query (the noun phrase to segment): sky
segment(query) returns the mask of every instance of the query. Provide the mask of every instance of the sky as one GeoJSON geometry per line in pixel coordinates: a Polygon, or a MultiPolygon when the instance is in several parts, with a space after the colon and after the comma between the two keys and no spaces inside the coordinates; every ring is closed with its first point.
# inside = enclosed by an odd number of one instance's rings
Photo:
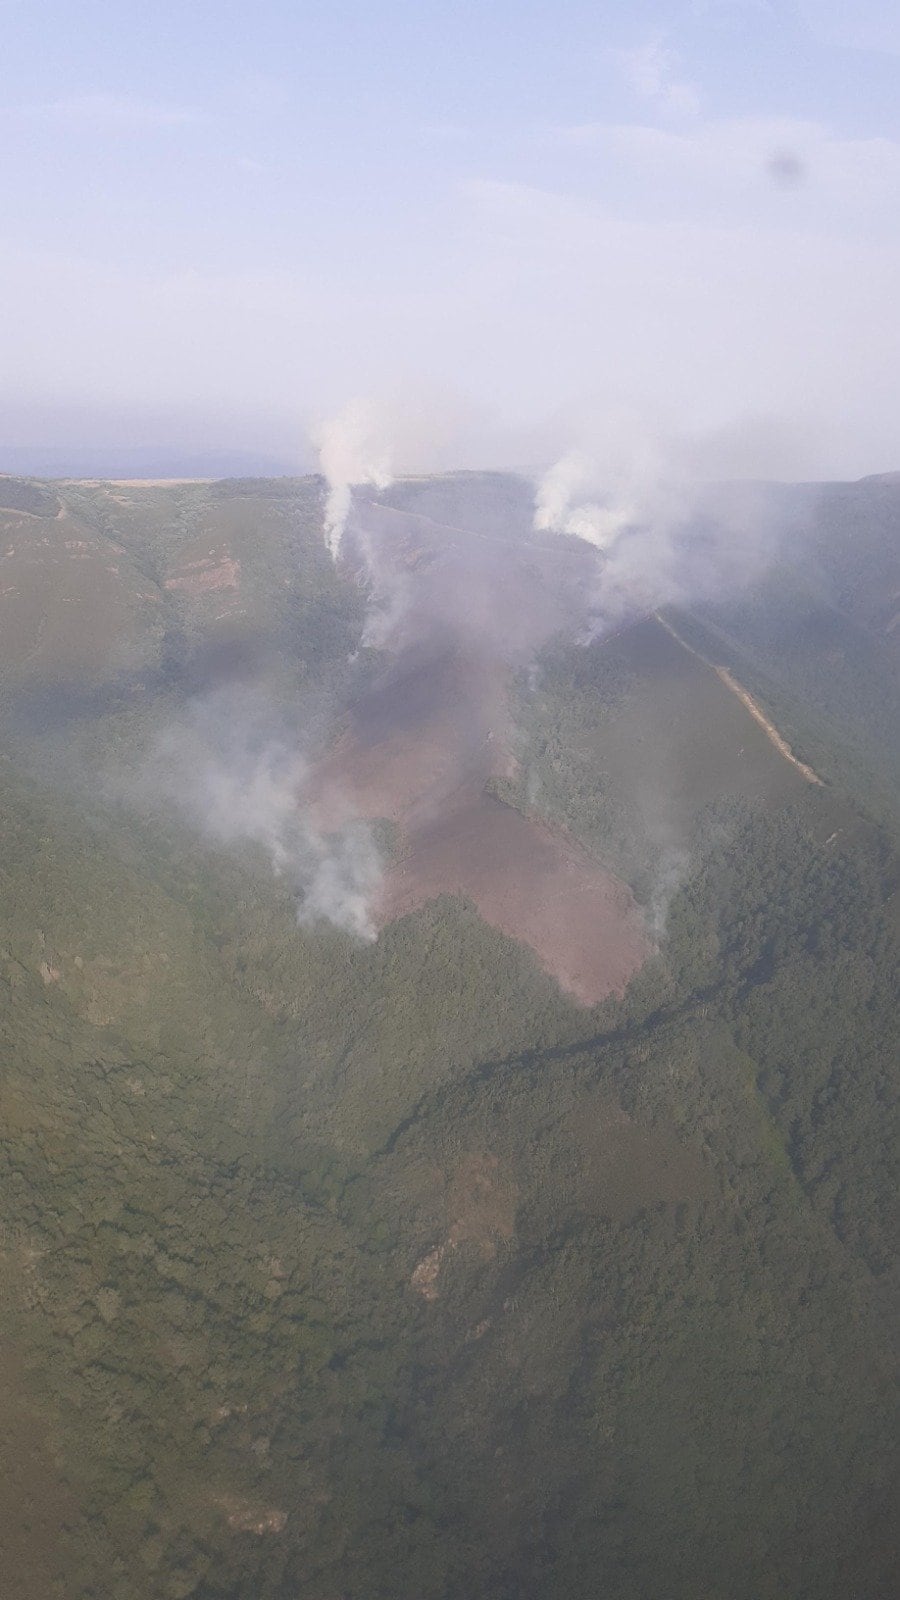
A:
{"type": "Polygon", "coordinates": [[[0,0],[4,63],[0,124],[0,446],[138,445],[259,450],[303,466],[319,423],[353,397],[366,397],[393,419],[400,466],[509,465],[548,459],[612,408],[715,442],[713,466],[742,475],[846,477],[900,468],[900,6],[875,0],[625,0],[621,3],[446,0],[241,0],[0,0]]]}

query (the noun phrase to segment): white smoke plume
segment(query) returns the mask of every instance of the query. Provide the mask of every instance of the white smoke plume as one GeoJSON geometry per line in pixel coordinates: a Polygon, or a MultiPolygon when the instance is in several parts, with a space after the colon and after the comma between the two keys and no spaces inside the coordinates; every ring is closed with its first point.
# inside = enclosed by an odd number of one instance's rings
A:
{"type": "Polygon", "coordinates": [[[679,473],[671,446],[641,419],[623,411],[605,417],[591,429],[588,441],[559,458],[544,475],[536,488],[534,525],[537,530],[571,534],[606,551],[626,529],[639,524],[658,511],[662,498],[676,498],[679,473]]]}
{"type": "Polygon", "coordinates": [[[354,398],[332,419],[321,424],[315,432],[314,441],[318,449],[321,470],[328,483],[324,532],[326,544],[333,559],[337,559],[352,503],[352,488],[358,484],[369,484],[379,489],[388,488],[393,478],[390,449],[383,435],[383,427],[371,402],[354,398]]]}
{"type": "Polygon", "coordinates": [[[723,596],[755,578],[773,557],[779,535],[768,510],[766,489],[756,483],[733,484],[727,489],[710,481],[723,462],[754,459],[752,429],[709,438],[677,436],[632,415],[619,413],[584,431],[587,438],[555,461],[535,486],[534,528],[578,537],[598,549],[593,636],[627,616],[672,603],[723,596]]]}
{"type": "Polygon", "coordinates": [[[536,530],[571,534],[604,550],[637,513],[637,507],[628,499],[617,503],[611,498],[605,503],[581,499],[589,490],[596,474],[588,457],[581,450],[573,450],[562,457],[549,469],[541,480],[536,491],[534,525],[536,530]]]}
{"type": "Polygon", "coordinates": [[[369,826],[361,820],[344,824],[338,833],[326,837],[308,831],[306,840],[313,853],[313,869],[304,882],[302,899],[298,907],[298,921],[303,926],[314,926],[323,920],[367,942],[375,938],[376,932],[371,913],[373,898],[381,880],[382,866],[369,826]]]}
{"type": "Polygon", "coordinates": [[[370,908],[381,878],[381,862],[370,828],[364,822],[344,819],[333,832],[313,825],[304,797],[309,769],[296,741],[283,730],[266,732],[265,710],[253,699],[222,691],[199,700],[161,735],[130,799],[161,800],[178,809],[196,829],[217,845],[257,844],[267,853],[274,874],[287,880],[296,898],[298,924],[311,927],[324,921],[366,942],[376,937],[370,908]]]}

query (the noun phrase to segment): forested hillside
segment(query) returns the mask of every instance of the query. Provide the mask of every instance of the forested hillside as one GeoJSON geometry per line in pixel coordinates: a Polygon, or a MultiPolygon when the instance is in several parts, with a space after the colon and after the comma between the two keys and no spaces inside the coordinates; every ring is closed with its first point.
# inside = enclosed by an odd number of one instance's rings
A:
{"type": "MultiPolygon", "coordinates": [[[[2,994],[0,1333],[11,1358],[0,1389],[0,1439],[22,1468],[0,1535],[0,1565],[12,1600],[595,1600],[888,1599],[896,1580],[892,1506],[896,1297],[896,1061],[900,880],[876,705],[851,759],[842,706],[827,715],[784,655],[787,620],[759,591],[743,611],[670,614],[697,656],[652,617],[590,645],[559,635],[509,674],[514,761],[490,767],[491,799],[561,831],[626,883],[647,922],[650,955],[625,992],[588,1007],[565,992],[528,946],[483,921],[472,902],[448,892],[362,938],[323,921],[301,925],[291,877],[273,875],[263,836],[212,837],[151,780],[174,727],[200,746],[196,706],[267,707],[272,726],[341,752],[384,662],[361,641],[368,593],[350,564],[333,568],[320,543],[321,489],[312,479],[164,487],[3,485],[11,579],[32,621],[0,637],[4,743],[0,772],[0,987],[2,994]],[[790,680],[791,742],[827,781],[807,782],[701,656],[757,672],[748,686],[775,716],[790,680]],[[118,608],[104,633],[89,606],[107,579],[118,608]]],[[[528,506],[516,480],[471,478],[398,488],[395,504],[486,537],[515,537],[528,506]]],[[[853,626],[876,638],[860,595],[868,553],[859,549],[853,626]]],[[[866,701],[869,680],[850,652],[834,666],[866,701]]],[[[414,575],[431,559],[421,527],[401,558],[414,575]]],[[[384,861],[403,851],[394,821],[376,834],[384,861]]]]}
{"type": "Polygon", "coordinates": [[[744,592],[692,609],[702,647],[742,673],[823,769],[896,828],[900,787],[900,478],[888,477],[777,494],[783,532],[777,563],[744,592]]]}

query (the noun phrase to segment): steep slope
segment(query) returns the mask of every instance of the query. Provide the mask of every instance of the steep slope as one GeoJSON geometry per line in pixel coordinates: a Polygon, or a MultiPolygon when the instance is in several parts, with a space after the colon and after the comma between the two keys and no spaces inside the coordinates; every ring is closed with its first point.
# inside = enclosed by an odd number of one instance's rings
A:
{"type": "Polygon", "coordinates": [[[900,827],[896,798],[900,788],[900,633],[900,483],[891,477],[800,491],[781,491],[782,551],[777,565],[737,597],[692,608],[701,648],[724,660],[770,708],[776,722],[807,750],[813,765],[864,796],[881,815],[900,827]]]}
{"type": "MultiPolygon", "coordinates": [[[[528,503],[516,481],[461,477],[394,490],[400,519],[358,508],[395,543],[419,634],[357,582],[361,555],[332,570],[319,544],[320,486],[303,482],[151,488],[27,485],[16,492],[58,554],[57,495],[102,552],[113,539],[160,596],[161,657],[122,666],[103,642],[46,712],[56,666],[10,652],[2,706],[8,757],[0,761],[0,975],[4,1065],[0,1090],[0,1334],[8,1358],[0,1421],[41,1546],[30,1561],[20,1522],[0,1524],[4,1579],[14,1600],[244,1600],[537,1600],[726,1595],[732,1600],[885,1600],[894,1590],[896,996],[900,985],[900,862],[860,806],[823,733],[814,753],[789,718],[781,731],[829,780],[808,783],[718,674],[651,618],[587,648],[555,633],[561,610],[523,602],[545,591],[550,551],[529,546],[515,581],[526,626],[503,632],[504,542],[522,534],[528,503]],[[157,791],[140,802],[112,776],[144,774],[160,733],[234,683],[233,715],[271,701],[273,727],[308,733],[312,773],[299,799],[335,824],[340,804],[383,818],[388,892],[402,893],[405,841],[435,881],[367,943],[327,925],[299,926],[291,876],[275,877],[260,837],[216,844],[157,791]],[[558,914],[577,949],[588,937],[571,908],[594,873],[631,884],[658,946],[623,992],[586,1010],[522,944],[522,920],[549,898],[539,849],[572,884],[558,914]],[[480,547],[454,636],[435,626],[455,554],[435,550],[446,521],[480,547]],[[495,874],[522,898],[510,922],[477,909],[495,874]],[[474,792],[479,815],[502,818],[481,863],[464,820],[474,792]],[[381,619],[379,648],[359,646],[366,612],[381,619]]],[[[56,635],[57,556],[41,557],[35,585],[56,635]]],[[[717,663],[721,635],[705,617],[702,655],[717,663]]],[[[700,623],[679,612],[675,631],[700,641],[700,623]]],[[[734,677],[757,695],[749,650],[734,677]]]]}

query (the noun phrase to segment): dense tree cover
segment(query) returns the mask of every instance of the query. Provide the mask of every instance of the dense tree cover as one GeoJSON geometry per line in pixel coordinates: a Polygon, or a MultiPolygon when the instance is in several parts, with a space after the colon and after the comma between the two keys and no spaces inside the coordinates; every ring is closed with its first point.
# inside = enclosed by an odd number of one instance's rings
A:
{"type": "Polygon", "coordinates": [[[585,648],[562,642],[517,680],[515,706],[519,735],[517,772],[497,785],[503,798],[525,809],[535,809],[562,822],[629,881],[644,902],[658,901],[661,915],[669,892],[686,870],[707,806],[729,798],[766,806],[800,793],[805,785],[712,670],[675,641],[656,618],[646,618],[585,648]]]}
{"type": "Polygon", "coordinates": [[[887,1524],[874,1515],[887,1490],[889,1348],[883,1295],[890,1236],[886,1094],[897,949],[884,901],[891,883],[870,837],[826,849],[815,795],[782,816],[720,815],[718,848],[673,903],[665,948],[623,1002],[585,1014],[565,1004],[522,953],[450,902],[410,920],[373,948],[300,932],[251,864],[209,861],[189,880],[174,872],[171,842],[154,864],[125,856],[124,837],[92,838],[18,794],[19,834],[6,836],[4,1163],[6,1331],[27,1354],[29,1387],[78,1509],[58,1554],[62,1594],[315,1594],[447,1596],[637,1594],[829,1595],[888,1592],[887,1524]]]}
{"type": "Polygon", "coordinates": [[[900,639],[897,604],[900,593],[900,480],[891,475],[879,480],[771,492],[777,556],[746,589],[692,607],[695,638],[705,653],[735,668],[739,677],[770,707],[777,723],[823,773],[865,800],[866,805],[900,835],[900,639]]]}
{"type": "Polygon", "coordinates": [[[74,717],[132,707],[145,714],[153,697],[167,688],[193,694],[228,674],[255,669],[278,670],[295,682],[347,657],[358,641],[364,608],[363,591],[334,568],[321,540],[322,485],[315,479],[285,480],[258,487],[239,482],[225,486],[191,483],[161,489],[68,483],[50,497],[45,489],[29,485],[28,511],[6,510],[0,496],[0,532],[4,537],[0,619],[0,709],[25,726],[45,728],[68,723],[74,717]]]}
{"type": "MultiPolygon", "coordinates": [[[[536,685],[519,686],[520,774],[505,798],[549,812],[615,862],[658,916],[659,950],[622,999],[586,1012],[566,1000],[523,949],[483,926],[470,906],[446,899],[393,926],[373,945],[297,926],[291,895],[254,850],[204,847],[162,809],[141,813],[62,783],[60,773],[131,757],[178,702],[203,639],[194,640],[155,698],[69,719],[61,733],[10,732],[17,761],[0,761],[0,1224],[0,1335],[22,1368],[17,1410],[0,1387],[3,1454],[35,1464],[23,1516],[49,1530],[39,1566],[0,1544],[11,1595],[76,1600],[594,1600],[888,1597],[895,1585],[891,1551],[893,1128],[898,946],[897,859],[880,831],[835,792],[804,785],[734,713],[733,697],[655,629],[598,649],[551,651],[536,685]]],[[[301,664],[266,664],[273,691],[292,696],[314,675],[325,693],[341,656],[332,633],[301,664]]],[[[337,627],[352,631],[357,595],[335,584],[337,627]]]]}
{"type": "Polygon", "coordinates": [[[55,515],[59,508],[58,498],[51,487],[32,479],[0,475],[0,510],[7,509],[22,511],[36,516],[55,515]]]}
{"type": "Polygon", "coordinates": [[[900,838],[900,763],[900,676],[882,643],[834,607],[811,601],[790,574],[780,573],[738,603],[705,607],[691,615],[679,614],[679,628],[706,656],[731,668],[767,709],[794,749],[829,780],[857,795],[870,811],[900,838]]]}

